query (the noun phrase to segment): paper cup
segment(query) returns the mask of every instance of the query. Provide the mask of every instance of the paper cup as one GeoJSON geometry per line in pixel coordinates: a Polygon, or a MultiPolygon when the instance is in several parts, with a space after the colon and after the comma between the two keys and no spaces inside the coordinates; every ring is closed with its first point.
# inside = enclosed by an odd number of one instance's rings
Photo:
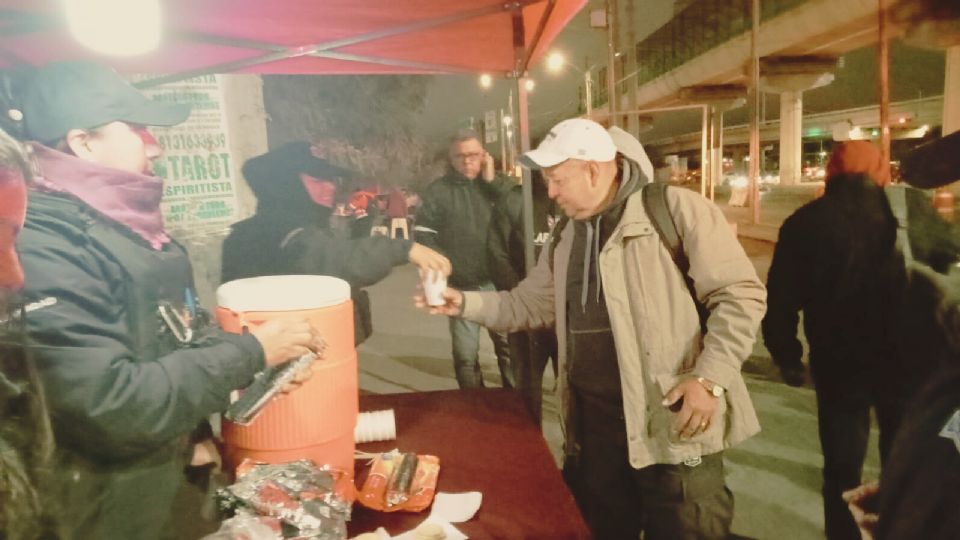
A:
{"type": "Polygon", "coordinates": [[[443,293],[446,288],[446,277],[434,272],[421,272],[421,277],[423,289],[426,301],[429,306],[443,306],[446,302],[443,297],[443,293]]]}

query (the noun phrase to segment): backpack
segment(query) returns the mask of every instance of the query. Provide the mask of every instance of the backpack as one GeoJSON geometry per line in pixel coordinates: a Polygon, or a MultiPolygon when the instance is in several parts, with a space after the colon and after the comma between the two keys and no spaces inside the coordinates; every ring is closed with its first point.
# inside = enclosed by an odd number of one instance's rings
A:
{"type": "MultiPolygon", "coordinates": [[[[650,182],[641,187],[641,196],[644,209],[648,216],[661,241],[683,276],[687,288],[696,306],[700,321],[702,333],[706,333],[706,321],[709,315],[707,308],[697,297],[693,282],[689,275],[690,263],[683,249],[682,240],[666,200],[668,185],[662,183],[650,182]]],[[[555,247],[559,242],[561,232],[569,220],[568,216],[563,216],[554,227],[550,244],[549,260],[551,269],[553,267],[555,247]]]]}
{"type": "Polygon", "coordinates": [[[902,290],[894,291],[900,298],[892,318],[894,327],[890,329],[900,350],[900,364],[891,368],[899,375],[899,384],[904,387],[919,387],[926,378],[939,371],[944,363],[960,354],[960,273],[955,265],[944,273],[937,272],[924,261],[915,258],[915,250],[910,241],[909,234],[910,223],[907,206],[907,193],[911,188],[901,185],[892,185],[884,188],[884,193],[896,222],[896,239],[894,248],[902,260],[903,274],[902,290]]]}

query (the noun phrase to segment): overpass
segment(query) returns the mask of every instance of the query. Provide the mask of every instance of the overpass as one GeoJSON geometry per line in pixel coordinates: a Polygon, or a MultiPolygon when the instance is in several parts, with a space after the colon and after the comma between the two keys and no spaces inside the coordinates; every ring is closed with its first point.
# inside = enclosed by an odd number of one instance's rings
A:
{"type": "MultiPolygon", "coordinates": [[[[874,132],[880,128],[879,105],[833,111],[803,116],[803,138],[807,140],[833,140],[835,128],[846,126],[847,133],[859,131],[860,137],[869,139],[878,137],[874,132]]],[[[927,98],[890,103],[891,131],[893,139],[921,138],[941,123],[944,104],[942,95],[927,98]]],[[[701,132],[697,131],[646,142],[645,146],[656,149],[661,155],[689,153],[701,149],[701,132]]],[[[749,125],[743,124],[723,127],[723,140],[725,145],[743,145],[749,142],[749,125]]],[[[760,142],[775,142],[780,140],[780,120],[769,120],[760,123],[760,142]]]]}
{"type": "MultiPolygon", "coordinates": [[[[592,117],[621,125],[638,135],[651,112],[682,107],[700,107],[703,115],[703,131],[651,142],[668,152],[701,149],[701,161],[708,164],[708,177],[719,179],[723,143],[738,143],[750,136],[746,125],[723,129],[723,111],[743,105],[747,93],[751,55],[751,0],[696,0],[680,8],[666,24],[629,47],[611,64],[614,71],[614,117],[610,117],[608,83],[596,96],[592,117]]],[[[780,142],[780,181],[786,184],[798,182],[802,172],[801,150],[803,137],[869,138],[873,127],[879,126],[879,106],[804,116],[802,92],[832,83],[838,58],[846,53],[878,42],[878,0],[762,0],[757,45],[760,62],[760,90],[780,94],[780,120],[762,123],[761,139],[780,142]],[[846,121],[851,128],[844,132],[839,127],[846,121]]],[[[960,128],[960,100],[940,97],[891,105],[891,128],[902,136],[923,126],[944,126],[944,134],[960,128]],[[895,122],[904,117],[903,131],[895,122]]],[[[943,95],[960,96],[960,45],[947,51],[947,73],[943,95]]],[[[598,79],[608,79],[610,64],[599,69],[598,79]]],[[[903,31],[893,26],[889,33],[890,38],[902,36],[903,31]]]]}

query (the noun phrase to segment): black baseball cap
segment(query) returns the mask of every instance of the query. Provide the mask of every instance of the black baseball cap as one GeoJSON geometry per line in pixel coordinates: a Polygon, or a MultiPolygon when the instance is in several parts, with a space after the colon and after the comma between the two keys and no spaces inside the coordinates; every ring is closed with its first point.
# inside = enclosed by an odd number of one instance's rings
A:
{"type": "Polygon", "coordinates": [[[146,126],[173,126],[186,120],[190,112],[190,105],[155,101],[147,98],[111,68],[91,62],[73,61],[51,63],[40,69],[26,85],[22,105],[25,132],[28,138],[43,142],[56,141],[64,137],[70,129],[89,129],[120,121],[146,126]]]}

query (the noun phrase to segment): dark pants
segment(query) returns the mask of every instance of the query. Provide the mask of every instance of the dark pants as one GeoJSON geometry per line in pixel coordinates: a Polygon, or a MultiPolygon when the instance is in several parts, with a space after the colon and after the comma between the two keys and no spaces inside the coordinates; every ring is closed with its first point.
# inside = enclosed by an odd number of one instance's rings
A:
{"type": "Polygon", "coordinates": [[[643,530],[645,540],[699,540],[727,538],[733,515],[733,496],[724,481],[722,452],[702,457],[702,462],[697,466],[656,464],[638,470],[630,467],[623,418],[609,415],[609,409],[585,404],[583,399],[578,399],[579,426],[582,439],[580,458],[575,467],[565,466],[564,475],[596,540],[635,540],[643,530]]]}
{"type": "MultiPolygon", "coordinates": [[[[452,353],[456,378],[460,388],[480,388],[484,386],[479,358],[479,348],[481,328],[479,324],[456,317],[449,317],[449,323],[452,345],[452,353]]],[[[514,388],[514,379],[513,372],[510,362],[510,352],[506,334],[487,330],[493,344],[503,388],[514,388]]],[[[495,290],[490,282],[472,290],[489,291],[495,290]]]]}
{"type": "Polygon", "coordinates": [[[510,348],[510,359],[513,371],[516,388],[521,394],[528,409],[534,417],[539,426],[542,420],[542,392],[543,376],[548,360],[552,360],[556,372],[557,352],[557,344],[556,335],[553,329],[524,332],[515,332],[508,335],[508,340],[510,348]]]}
{"type": "Polygon", "coordinates": [[[860,540],[861,536],[845,503],[841,496],[843,491],[859,486],[866,453],[870,426],[870,408],[875,406],[880,430],[880,448],[881,462],[887,457],[899,419],[899,407],[893,395],[885,390],[872,391],[863,375],[851,376],[828,375],[820,373],[815,376],[820,441],[824,459],[823,484],[824,515],[826,536],[830,540],[860,540]]]}

